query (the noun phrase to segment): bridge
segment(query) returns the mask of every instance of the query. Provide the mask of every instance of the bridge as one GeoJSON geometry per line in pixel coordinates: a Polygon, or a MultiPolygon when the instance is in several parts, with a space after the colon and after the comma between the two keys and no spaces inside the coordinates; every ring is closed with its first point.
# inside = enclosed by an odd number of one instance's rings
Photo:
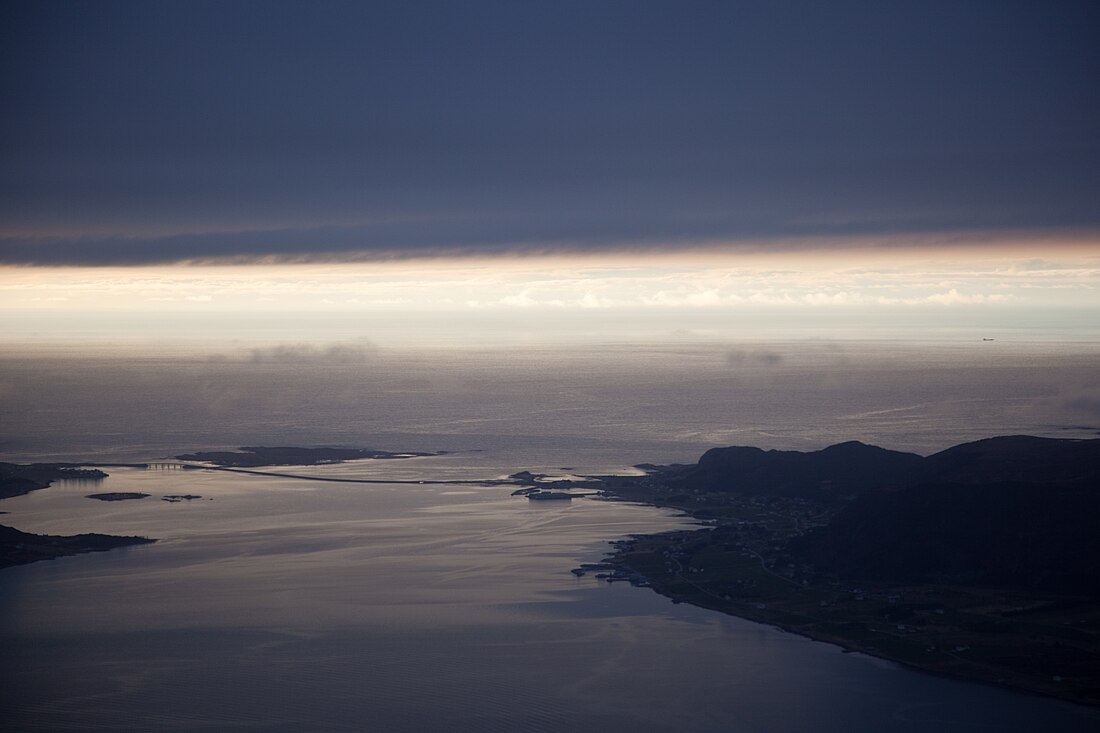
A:
{"type": "Polygon", "coordinates": [[[146,464],[147,470],[167,471],[178,470],[183,470],[194,466],[176,461],[160,461],[158,462],[151,462],[146,464]]]}

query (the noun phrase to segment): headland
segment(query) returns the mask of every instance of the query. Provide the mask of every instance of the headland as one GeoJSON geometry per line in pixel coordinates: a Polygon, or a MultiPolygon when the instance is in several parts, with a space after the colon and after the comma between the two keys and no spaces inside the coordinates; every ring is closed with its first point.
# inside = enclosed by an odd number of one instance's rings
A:
{"type": "Polygon", "coordinates": [[[677,509],[700,521],[701,528],[618,540],[604,564],[575,571],[601,570],[603,580],[632,580],[672,599],[763,623],[933,673],[991,683],[1089,705],[1100,705],[1100,537],[1100,440],[1074,441],[1013,436],[960,445],[926,458],[851,442],[809,453],[736,447],[711,450],[695,465],[647,466],[645,477],[602,477],[604,497],[677,509]]]}

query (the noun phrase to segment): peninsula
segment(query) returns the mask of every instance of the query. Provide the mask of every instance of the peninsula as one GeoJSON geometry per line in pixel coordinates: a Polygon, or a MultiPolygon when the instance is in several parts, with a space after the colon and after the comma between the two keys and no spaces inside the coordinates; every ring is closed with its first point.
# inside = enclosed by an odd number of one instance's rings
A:
{"type": "Polygon", "coordinates": [[[17,464],[0,462],[0,499],[23,495],[35,490],[46,488],[55,480],[74,480],[96,482],[106,478],[108,474],[99,469],[82,467],[81,464],[63,463],[49,463],[17,464]]]}
{"type": "Polygon", "coordinates": [[[116,536],[88,533],[71,536],[41,535],[26,533],[5,525],[0,525],[0,568],[83,553],[104,551],[121,547],[155,543],[156,540],[143,537],[125,536],[116,536]]]}
{"type": "Polygon", "coordinates": [[[750,619],[934,673],[987,682],[1091,705],[1100,705],[1100,532],[1100,440],[1057,440],[1012,435],[964,444],[927,457],[851,442],[812,452],[768,451],[746,447],[712,449],[694,465],[647,466],[645,477],[600,477],[604,497],[678,509],[699,520],[704,528],[633,537],[613,543],[614,552],[603,564],[574,569],[579,576],[596,569],[603,580],[632,580],[672,599],[750,619]]]}

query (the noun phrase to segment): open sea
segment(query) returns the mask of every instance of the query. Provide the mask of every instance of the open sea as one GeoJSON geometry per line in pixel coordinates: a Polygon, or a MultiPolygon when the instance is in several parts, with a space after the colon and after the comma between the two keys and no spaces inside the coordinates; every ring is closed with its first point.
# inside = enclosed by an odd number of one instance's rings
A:
{"type": "MultiPolygon", "coordinates": [[[[0,502],[0,522],[33,533],[95,532],[155,537],[157,543],[0,570],[0,731],[678,731],[1100,731],[1100,710],[934,676],[658,596],[649,590],[572,576],[569,569],[601,558],[615,538],[691,525],[689,519],[653,508],[591,499],[538,503],[510,496],[511,487],[417,484],[348,484],[228,473],[111,468],[103,483],[67,482],[0,502]],[[143,491],[147,499],[109,503],[85,498],[102,491],[143,491]],[[162,495],[197,494],[203,498],[172,504],[162,495]]],[[[499,478],[520,470],[558,474],[630,472],[637,463],[691,462],[709,447],[734,444],[809,450],[850,439],[926,454],[966,441],[1005,433],[1095,438],[1100,430],[1100,347],[1094,344],[824,342],[498,349],[226,348],[221,351],[45,349],[0,356],[0,461],[139,462],[187,452],[249,445],[350,446],[396,451],[448,451],[440,456],[268,470],[323,476],[425,481],[499,478]]]]}

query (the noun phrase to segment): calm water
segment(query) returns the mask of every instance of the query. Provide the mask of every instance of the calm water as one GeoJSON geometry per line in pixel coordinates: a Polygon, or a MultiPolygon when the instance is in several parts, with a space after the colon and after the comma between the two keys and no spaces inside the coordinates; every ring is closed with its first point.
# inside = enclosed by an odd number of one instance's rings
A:
{"type": "MultiPolygon", "coordinates": [[[[1097,711],[913,672],[762,626],[670,602],[649,591],[572,577],[570,567],[600,558],[609,539],[684,525],[686,520],[653,509],[588,500],[547,507],[509,496],[509,489],[465,486],[339,484],[230,474],[114,469],[96,491],[144,491],[150,499],[110,504],[85,499],[90,487],[73,481],[3,502],[4,522],[30,532],[99,532],[156,536],[159,543],[0,571],[0,642],[4,650],[1,730],[487,731],[913,731],[1096,730],[1097,711]],[[201,494],[202,500],[168,504],[161,494],[201,494]]],[[[734,443],[811,448],[850,438],[927,452],[967,439],[1008,432],[1086,436],[1100,361],[1090,349],[933,347],[812,344],[559,353],[383,352],[356,363],[277,363],[189,357],[5,359],[0,365],[5,459],[95,456],[105,459],[151,459],[188,449],[249,444],[349,444],[382,448],[456,451],[446,456],[300,469],[322,475],[415,479],[496,477],[521,469],[587,472],[625,470],[635,461],[691,461],[707,446],[734,443]]]]}

